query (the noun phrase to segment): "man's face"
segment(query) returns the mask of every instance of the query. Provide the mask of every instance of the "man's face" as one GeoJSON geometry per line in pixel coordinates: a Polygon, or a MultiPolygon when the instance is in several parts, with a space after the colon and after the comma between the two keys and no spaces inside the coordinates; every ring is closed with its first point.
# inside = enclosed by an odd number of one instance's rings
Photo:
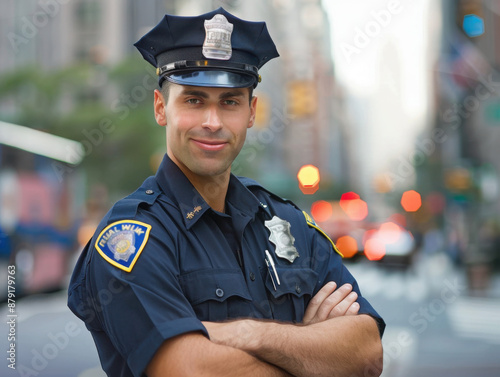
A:
{"type": "Polygon", "coordinates": [[[248,128],[252,127],[255,117],[256,97],[249,103],[249,90],[245,88],[222,88],[196,87],[171,84],[167,104],[161,103],[160,92],[155,92],[155,113],[158,124],[167,126],[167,152],[170,158],[188,175],[194,174],[199,177],[212,177],[229,172],[231,165],[243,146],[248,128]]]}

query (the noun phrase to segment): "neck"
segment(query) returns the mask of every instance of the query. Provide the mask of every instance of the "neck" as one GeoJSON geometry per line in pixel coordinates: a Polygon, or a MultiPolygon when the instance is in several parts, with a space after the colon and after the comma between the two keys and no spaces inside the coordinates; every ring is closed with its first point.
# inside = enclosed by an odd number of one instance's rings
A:
{"type": "Polygon", "coordinates": [[[225,200],[228,188],[230,176],[230,171],[228,171],[216,176],[202,176],[196,175],[189,171],[183,172],[194,187],[212,209],[221,212],[225,212],[225,200]]]}
{"type": "Polygon", "coordinates": [[[231,171],[230,167],[221,173],[213,175],[201,175],[193,172],[186,166],[178,161],[173,155],[167,147],[167,154],[169,157],[178,167],[184,174],[197,191],[212,209],[219,212],[225,212],[225,200],[228,189],[231,171]]]}

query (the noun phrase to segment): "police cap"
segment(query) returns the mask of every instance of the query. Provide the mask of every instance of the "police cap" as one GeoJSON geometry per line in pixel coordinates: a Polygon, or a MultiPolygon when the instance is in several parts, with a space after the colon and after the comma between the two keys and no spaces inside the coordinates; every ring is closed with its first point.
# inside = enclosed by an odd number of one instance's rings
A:
{"type": "Polygon", "coordinates": [[[265,22],[251,22],[240,19],[221,8],[196,17],[189,17],[166,15],[157,25],[134,45],[150,64],[157,67],[160,87],[164,80],[183,85],[213,87],[256,87],[260,79],[258,70],[269,60],[279,56],[274,43],[269,35],[265,22]]]}

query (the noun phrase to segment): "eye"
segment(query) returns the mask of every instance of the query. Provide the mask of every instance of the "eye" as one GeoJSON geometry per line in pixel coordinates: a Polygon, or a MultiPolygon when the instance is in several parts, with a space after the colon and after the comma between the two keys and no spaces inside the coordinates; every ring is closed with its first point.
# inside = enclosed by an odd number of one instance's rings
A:
{"type": "Polygon", "coordinates": [[[197,98],[190,98],[186,100],[186,103],[191,104],[200,104],[201,102],[201,100],[197,98]]]}
{"type": "Polygon", "coordinates": [[[239,103],[238,101],[230,99],[226,99],[222,101],[222,103],[223,105],[234,106],[238,105],[239,103]]]}

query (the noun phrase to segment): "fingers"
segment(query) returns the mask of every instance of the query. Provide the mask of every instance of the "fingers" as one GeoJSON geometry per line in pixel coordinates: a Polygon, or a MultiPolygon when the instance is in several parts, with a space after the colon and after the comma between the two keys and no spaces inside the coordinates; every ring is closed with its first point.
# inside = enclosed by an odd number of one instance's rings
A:
{"type": "MultiPolygon", "coordinates": [[[[359,304],[356,303],[358,296],[356,292],[352,291],[352,286],[346,284],[339,288],[340,293],[342,298],[337,305],[333,306],[327,314],[327,318],[332,318],[345,315],[349,312],[350,315],[352,311],[356,313],[353,314],[357,314],[357,310],[359,310],[359,304]],[[354,304],[354,306],[351,310],[351,308],[354,304]],[[356,305],[358,306],[356,311],[356,305]]],[[[328,308],[325,309],[328,310],[328,308]]]]}
{"type": "Polygon", "coordinates": [[[304,315],[303,322],[307,324],[308,323],[312,322],[315,318],[317,314],[318,310],[325,300],[327,298],[334,292],[337,286],[335,282],[331,281],[323,286],[310,301],[307,307],[304,315]]]}
{"type": "Polygon", "coordinates": [[[359,303],[355,302],[349,307],[350,308],[346,311],[345,315],[357,315],[359,311],[360,308],[359,303]]]}
{"type": "Polygon", "coordinates": [[[349,315],[356,315],[359,310],[359,305],[356,301],[358,297],[357,293],[352,290],[352,286],[349,284],[345,284],[336,290],[336,283],[332,282],[329,282],[312,298],[306,310],[303,321],[304,324],[309,324],[340,316],[349,315]]]}
{"type": "Polygon", "coordinates": [[[334,316],[340,315],[348,309],[348,303],[344,301],[348,296],[352,289],[352,285],[345,284],[340,287],[323,301],[322,305],[318,308],[317,313],[317,317],[322,321],[330,317],[330,313],[337,313],[339,314],[334,316]]]}

